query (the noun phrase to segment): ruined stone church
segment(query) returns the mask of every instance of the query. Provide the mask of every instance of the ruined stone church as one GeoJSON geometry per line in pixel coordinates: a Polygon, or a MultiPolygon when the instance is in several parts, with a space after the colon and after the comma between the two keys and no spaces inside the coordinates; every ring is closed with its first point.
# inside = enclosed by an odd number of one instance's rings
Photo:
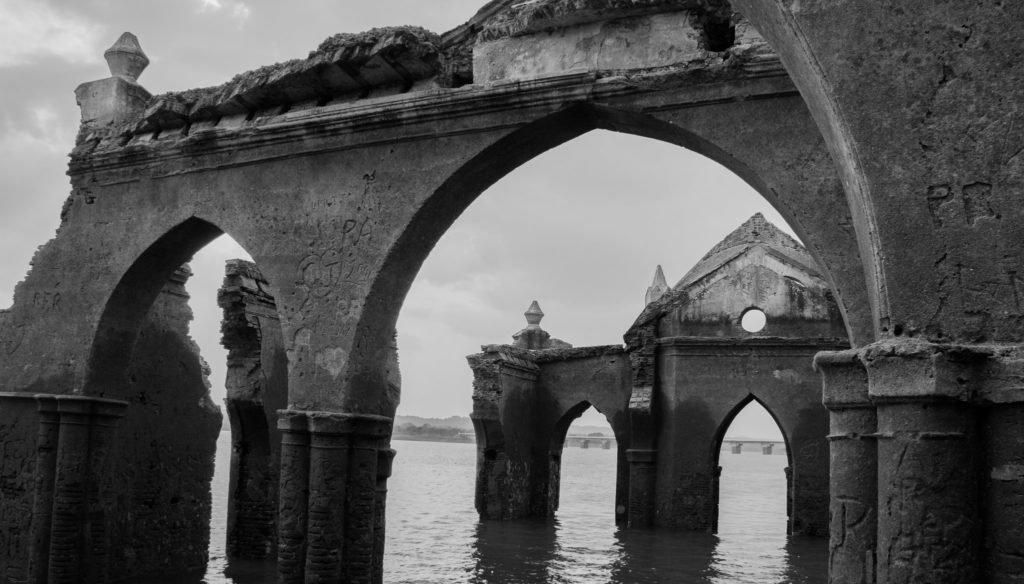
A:
{"type": "Polygon", "coordinates": [[[528,327],[514,335],[512,345],[485,345],[482,353],[467,357],[475,375],[472,413],[478,444],[476,505],[482,519],[505,519],[553,515],[558,506],[561,454],[570,423],[592,406],[608,420],[618,443],[616,518],[621,525],[669,527],[712,532],[717,531],[719,452],[725,432],[735,415],[754,399],[775,418],[785,438],[789,460],[787,474],[790,533],[825,536],[828,531],[828,418],[811,360],[818,351],[848,348],[842,319],[828,286],[805,247],[757,214],[715,245],[676,285],[669,287],[659,266],[645,298],[645,308],[624,335],[626,346],[572,347],[539,328],[542,313],[536,301],[526,313],[528,327]],[[743,328],[744,317],[753,310],[764,315],[764,324],[754,331],[743,328]],[[633,390],[639,383],[650,389],[641,397],[633,390]]]}

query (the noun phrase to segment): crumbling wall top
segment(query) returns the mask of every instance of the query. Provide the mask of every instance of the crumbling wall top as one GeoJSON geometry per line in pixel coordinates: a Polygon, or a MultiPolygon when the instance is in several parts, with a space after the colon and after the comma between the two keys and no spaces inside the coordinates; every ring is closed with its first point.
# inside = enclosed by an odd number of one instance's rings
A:
{"type": "Polygon", "coordinates": [[[483,26],[478,38],[478,42],[483,42],[608,19],[676,11],[693,11],[709,18],[727,21],[732,17],[732,10],[728,0],[529,0],[525,1],[505,1],[502,10],[494,10],[491,4],[493,13],[483,26]]]}
{"type": "Polygon", "coordinates": [[[360,33],[337,34],[325,40],[304,59],[294,59],[239,74],[222,85],[161,94],[152,98],[141,115],[118,124],[99,128],[83,126],[76,142],[79,148],[108,136],[128,135],[169,129],[240,114],[250,116],[265,108],[290,108],[302,102],[321,105],[344,94],[362,97],[385,88],[395,91],[405,91],[417,83],[437,77],[441,69],[441,37],[419,26],[377,28],[360,33]]]}

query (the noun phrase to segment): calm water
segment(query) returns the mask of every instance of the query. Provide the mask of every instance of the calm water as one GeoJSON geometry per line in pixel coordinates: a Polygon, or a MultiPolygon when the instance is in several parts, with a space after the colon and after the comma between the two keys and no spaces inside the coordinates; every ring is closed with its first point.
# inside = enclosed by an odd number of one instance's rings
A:
{"type": "MultiPolygon", "coordinates": [[[[491,584],[603,583],[608,584],[817,584],[825,581],[828,542],[819,539],[789,538],[785,535],[785,456],[766,456],[759,453],[722,454],[720,534],[716,535],[617,530],[613,514],[615,454],[612,450],[568,448],[563,452],[562,495],[557,520],[479,524],[473,505],[475,445],[469,444],[394,441],[398,453],[389,485],[385,582],[399,584],[459,583],[491,584]]],[[[174,581],[213,584],[262,584],[275,582],[275,573],[265,565],[227,562],[224,557],[224,527],[226,519],[227,468],[218,463],[215,486],[209,569],[204,579],[174,581]]],[[[230,435],[222,432],[218,446],[218,462],[228,459],[230,435]]]]}

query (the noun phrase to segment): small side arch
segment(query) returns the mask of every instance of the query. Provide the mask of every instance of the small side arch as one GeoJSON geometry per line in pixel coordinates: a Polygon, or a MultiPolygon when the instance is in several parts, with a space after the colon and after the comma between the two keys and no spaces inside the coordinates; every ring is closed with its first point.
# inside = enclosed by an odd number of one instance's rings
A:
{"type": "Polygon", "coordinates": [[[615,499],[615,523],[623,526],[627,520],[627,512],[629,485],[628,463],[626,457],[628,446],[628,428],[617,427],[616,420],[607,413],[602,411],[588,400],[583,400],[566,409],[556,422],[551,433],[549,452],[549,482],[548,495],[549,507],[553,513],[558,509],[561,489],[561,468],[562,456],[568,433],[574,421],[580,418],[591,406],[604,417],[615,438],[616,456],[615,499]]]}
{"type": "Polygon", "coordinates": [[[712,503],[711,516],[712,533],[718,533],[720,509],[720,480],[722,468],[720,464],[720,455],[726,434],[739,413],[752,403],[755,402],[769,414],[781,434],[786,452],[786,491],[787,533],[791,534],[793,530],[793,486],[792,482],[793,456],[789,434],[784,425],[771,407],[751,392],[736,404],[723,419],[716,430],[709,455],[714,470],[711,488],[711,499],[712,503]]]}

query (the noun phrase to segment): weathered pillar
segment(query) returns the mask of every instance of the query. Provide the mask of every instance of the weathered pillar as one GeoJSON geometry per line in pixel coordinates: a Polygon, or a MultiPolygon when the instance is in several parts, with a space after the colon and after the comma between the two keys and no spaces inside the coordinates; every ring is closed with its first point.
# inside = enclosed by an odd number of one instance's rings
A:
{"type": "Polygon", "coordinates": [[[280,467],[278,542],[278,570],[281,584],[303,584],[306,558],[306,537],[309,473],[309,435],[308,420],[303,413],[285,410],[279,412],[278,427],[282,436],[280,467]]]}
{"type": "Polygon", "coordinates": [[[966,401],[971,398],[978,356],[961,347],[939,346],[918,340],[883,341],[865,348],[860,354],[868,373],[870,398],[877,404],[878,446],[878,533],[877,584],[957,584],[982,581],[982,525],[979,504],[979,449],[977,410],[966,401]]]}
{"type": "Polygon", "coordinates": [[[466,357],[474,374],[473,409],[471,415],[477,440],[477,473],[475,503],[481,520],[510,520],[531,517],[545,517],[551,514],[551,489],[550,428],[547,423],[548,412],[540,409],[535,399],[539,368],[527,353],[508,346],[490,345],[484,347],[485,353],[466,357]],[[505,441],[506,423],[513,429],[517,440],[505,441]]]}
{"type": "Polygon", "coordinates": [[[48,582],[52,584],[77,583],[84,566],[82,560],[85,523],[86,489],[89,438],[90,408],[88,401],[59,401],[58,405],[59,417],[59,431],[52,517],[48,582]]]}
{"type": "Polygon", "coordinates": [[[37,395],[39,421],[34,496],[32,511],[32,532],[30,544],[29,581],[33,584],[47,584],[51,533],[60,420],[55,396],[37,395]]]}
{"type": "Polygon", "coordinates": [[[720,506],[720,496],[721,478],[723,467],[720,465],[715,465],[713,468],[710,491],[711,495],[711,533],[718,533],[719,528],[720,506]]]}
{"type": "Polygon", "coordinates": [[[370,584],[381,579],[383,542],[378,540],[377,528],[383,521],[385,485],[377,466],[383,455],[390,462],[388,442],[392,425],[391,418],[373,415],[320,412],[282,411],[279,426],[285,436],[282,450],[281,521],[282,530],[279,535],[279,569],[281,582],[328,583],[340,582],[370,584]],[[309,496],[302,501],[303,491],[309,496]]]}
{"type": "Polygon", "coordinates": [[[228,349],[225,405],[231,429],[232,447],[228,503],[227,552],[230,558],[261,559],[274,556],[276,546],[280,448],[281,440],[276,430],[276,411],[287,406],[286,355],[275,300],[269,293],[271,286],[256,265],[242,260],[229,260],[226,265],[223,286],[218,290],[217,301],[223,312],[221,343],[228,349]]]}
{"type": "Polygon", "coordinates": [[[981,476],[987,479],[983,492],[985,526],[986,530],[985,563],[988,569],[988,582],[995,584],[1020,582],[1024,567],[1020,554],[1024,547],[1024,486],[1024,425],[1024,360],[1019,347],[1001,347],[999,356],[994,354],[986,368],[983,384],[978,393],[979,401],[986,406],[983,427],[985,443],[985,465],[981,476]]]}
{"type": "Polygon", "coordinates": [[[116,479],[111,472],[111,451],[115,447],[117,426],[127,407],[125,402],[87,398],[91,402],[92,412],[90,423],[87,475],[86,506],[87,527],[85,556],[89,560],[82,582],[93,583],[106,583],[109,578],[109,556],[112,551],[111,530],[111,515],[117,503],[114,499],[114,489],[110,487],[116,479]]]}
{"type": "Polygon", "coordinates": [[[654,506],[656,494],[656,465],[657,451],[652,449],[629,449],[626,454],[630,469],[628,523],[629,527],[650,527],[654,525],[654,506]]]}
{"type": "Polygon", "coordinates": [[[387,480],[391,477],[393,466],[393,461],[396,454],[395,450],[387,448],[378,451],[376,492],[374,536],[375,536],[373,555],[374,563],[373,584],[383,584],[383,560],[385,544],[387,480]]]}
{"type": "Polygon", "coordinates": [[[834,584],[873,584],[875,579],[878,485],[877,481],[876,414],[874,404],[869,400],[867,374],[856,350],[817,353],[813,364],[823,377],[823,401],[830,414],[829,446],[830,450],[830,511],[829,583],[834,584]]]}
{"type": "Polygon", "coordinates": [[[59,419],[50,534],[47,582],[51,584],[105,582],[107,574],[107,553],[109,548],[106,507],[99,491],[99,485],[109,478],[105,464],[118,418],[122,416],[127,406],[125,402],[74,396],[57,396],[56,400],[59,419]]]}
{"type": "Polygon", "coordinates": [[[629,485],[627,526],[632,527],[653,527],[655,523],[655,514],[657,494],[657,438],[659,430],[656,416],[655,397],[657,373],[657,330],[653,323],[632,332],[626,339],[630,359],[632,388],[629,402],[630,436],[630,447],[626,453],[629,469],[629,485]]]}

